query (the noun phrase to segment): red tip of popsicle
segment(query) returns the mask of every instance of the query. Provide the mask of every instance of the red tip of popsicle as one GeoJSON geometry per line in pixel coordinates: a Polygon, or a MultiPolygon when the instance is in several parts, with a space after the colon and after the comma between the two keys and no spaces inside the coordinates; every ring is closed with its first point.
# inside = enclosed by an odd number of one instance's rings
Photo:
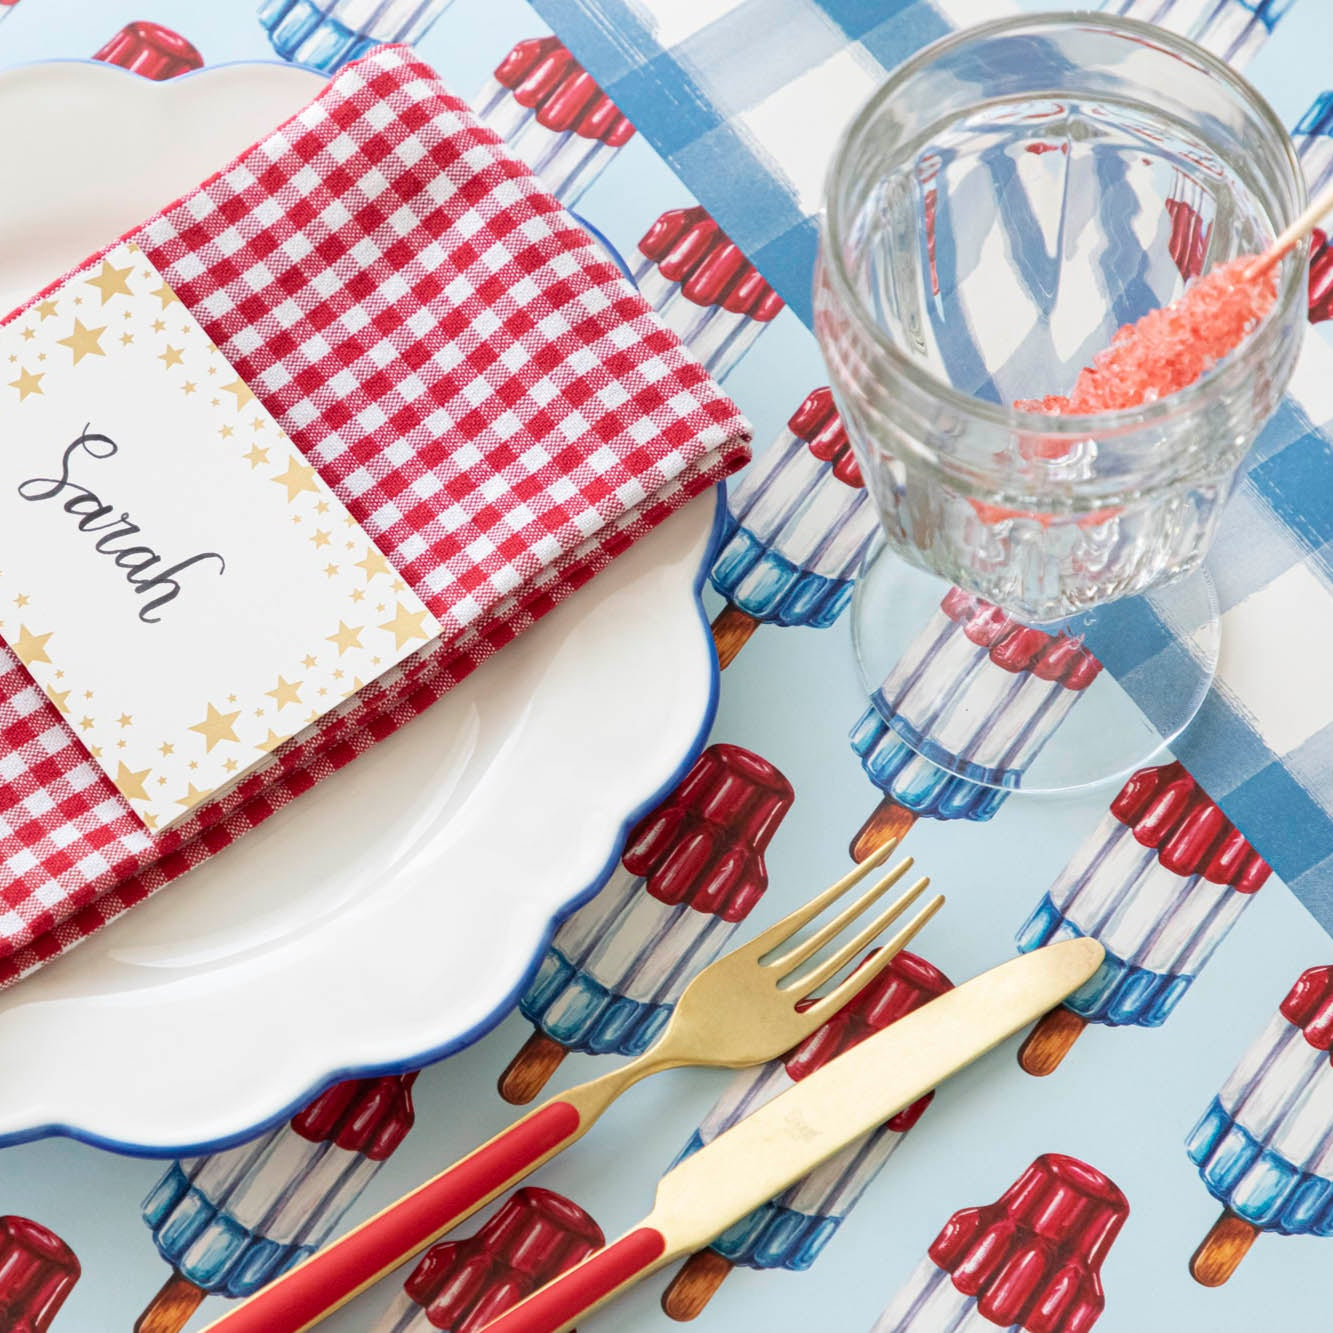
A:
{"type": "Polygon", "coordinates": [[[1333,1051],[1333,965],[1308,968],[1296,981],[1280,1006],[1280,1011],[1287,1020],[1301,1029],[1307,1042],[1316,1049],[1333,1051]]]}
{"type": "Polygon", "coordinates": [[[426,1253],[406,1281],[404,1290],[425,1312],[431,1326],[454,1333],[475,1333],[538,1288],[605,1245],[602,1229],[581,1207],[559,1194],[542,1188],[526,1187],[513,1194],[498,1211],[472,1238],[440,1243],[426,1253]]]}
{"type": "Polygon", "coordinates": [[[1309,265],[1309,321],[1315,323],[1324,322],[1333,316],[1333,249],[1325,233],[1317,228],[1312,232],[1309,265]]]}
{"type": "Polygon", "coordinates": [[[1139,770],[1131,776],[1111,804],[1112,815],[1130,828],[1141,845],[1156,849],[1162,866],[1181,876],[1201,875],[1211,881],[1249,894],[1257,891],[1269,877],[1270,868],[1177,760],[1170,764],[1139,770]]]}
{"type": "Polygon", "coordinates": [[[784,303],[702,206],[684,209],[671,210],[661,215],[640,240],[639,251],[657,265],[663,277],[680,284],[685,297],[701,307],[720,307],[761,322],[771,321],[781,310],[784,303]]]}
{"type": "Polygon", "coordinates": [[[139,21],[127,24],[94,54],[94,59],[118,66],[155,81],[162,81],[202,68],[205,59],[193,44],[169,28],[152,22],[139,21]]]}
{"type": "Polygon", "coordinates": [[[1062,631],[1055,635],[1019,623],[985,600],[952,587],[942,600],[941,609],[945,615],[961,625],[967,638],[979,647],[987,648],[990,661],[1002,669],[1015,674],[1030,672],[1040,679],[1056,682],[1073,691],[1085,690],[1101,671],[1101,664],[1083,645],[1081,639],[1062,631]]]}
{"type": "Polygon", "coordinates": [[[864,482],[840,418],[833,403],[831,392],[826,386],[811,392],[789,419],[788,428],[795,437],[807,443],[812,454],[821,461],[831,463],[833,476],[854,489],[864,489],[864,482]]]}
{"type": "Polygon", "coordinates": [[[418,1074],[414,1073],[346,1081],[328,1089],[291,1120],[291,1130],[312,1142],[331,1142],[348,1151],[357,1152],[374,1161],[383,1161],[393,1154],[414,1125],[414,1109],[410,1092],[418,1074]]]}
{"type": "Polygon", "coordinates": [[[0,1216],[0,1327],[10,1333],[45,1333],[81,1275],[81,1264],[65,1242],[44,1226],[23,1217],[0,1216]]]}
{"type": "Polygon", "coordinates": [[[955,1212],[929,1249],[931,1260],[950,1275],[957,1290],[976,1299],[979,1313],[1002,1329],[1017,1325],[1031,1333],[1086,1333],[1105,1307],[1099,1267],[1130,1213],[1124,1193],[1104,1174],[1082,1161],[1055,1153],[1040,1156],[995,1203],[955,1212]]]}
{"type": "Polygon", "coordinates": [[[633,136],[633,127],[561,42],[553,37],[518,42],[496,68],[493,75],[500,85],[511,90],[519,105],[535,111],[537,122],[554,132],[573,132],[586,139],[600,141],[619,148],[633,136]]]}
{"type": "MultiPolygon", "coordinates": [[[[904,950],[891,961],[881,975],[867,985],[837,1013],[783,1058],[786,1069],[793,1081],[799,1081],[844,1052],[953,987],[949,978],[925,959],[904,950]]],[[[891,1118],[887,1127],[904,1134],[918,1121],[934,1096],[930,1092],[891,1118]]],[[[880,950],[871,950],[857,967],[867,965],[880,950]]]]}
{"type": "Polygon", "coordinates": [[[1183,199],[1168,198],[1165,204],[1172,226],[1168,249],[1179,272],[1187,281],[1198,277],[1202,270],[1212,231],[1211,223],[1205,227],[1197,210],[1183,199]]]}
{"type": "Polygon", "coordinates": [[[647,893],[667,904],[685,904],[731,923],[743,919],[763,894],[768,882],[763,852],[795,799],[791,784],[771,763],[750,751],[732,745],[714,744],[705,750],[673,792],[632,830],[622,862],[628,873],[645,878],[647,893]]]}

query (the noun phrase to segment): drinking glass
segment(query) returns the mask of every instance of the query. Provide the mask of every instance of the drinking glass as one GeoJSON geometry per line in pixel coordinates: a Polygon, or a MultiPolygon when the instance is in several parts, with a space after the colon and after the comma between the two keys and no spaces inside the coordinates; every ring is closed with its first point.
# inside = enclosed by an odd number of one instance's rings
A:
{"type": "MultiPolygon", "coordinates": [[[[1014,401],[1070,393],[1081,369],[1127,324],[1180,296],[1186,282],[1229,258],[1261,251],[1305,204],[1304,183],[1289,137],[1267,103],[1229,67],[1186,39],[1150,25],[1112,16],[1068,13],[1013,17],[960,32],[925,49],[895,72],[846,129],[829,173],[815,285],[815,323],[834,395],[883,527],[883,548],[862,577],[852,617],[863,673],[872,693],[910,647],[923,610],[940,604],[949,583],[1022,623],[1077,636],[1090,621],[1067,619],[1148,590],[1191,643],[1194,670],[1180,675],[1175,706],[1107,738],[1026,785],[1066,787],[1122,772],[1184,728],[1205,695],[1218,655],[1216,599],[1201,567],[1240,463],[1286,389],[1306,325],[1304,253],[1282,261],[1273,308],[1239,346],[1188,387],[1139,407],[1094,415],[1053,416],[1016,409],[1014,401]]],[[[975,763],[882,700],[882,711],[904,740],[950,771],[1006,787],[1024,780],[1015,763],[975,763]]]]}

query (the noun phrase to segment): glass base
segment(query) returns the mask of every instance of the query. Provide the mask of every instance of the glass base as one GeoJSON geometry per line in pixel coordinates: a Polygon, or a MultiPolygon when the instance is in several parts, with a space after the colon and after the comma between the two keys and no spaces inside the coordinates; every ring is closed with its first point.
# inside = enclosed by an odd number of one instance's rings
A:
{"type": "Polygon", "coordinates": [[[1079,635],[1114,615],[1121,624],[1134,601],[1146,601],[1189,647],[1171,657],[1168,691],[1153,700],[1151,722],[1106,669],[1081,690],[1069,690],[1061,681],[1078,682],[1078,671],[1067,666],[1068,653],[1043,656],[1051,641],[1037,634],[1013,639],[1013,630],[1002,631],[993,652],[1006,659],[1001,667],[975,639],[987,637],[979,623],[968,636],[962,622],[940,612],[950,584],[899,559],[881,540],[870,554],[855,589],[851,613],[853,643],[862,685],[884,723],[906,747],[946,772],[986,787],[1040,794],[1068,793],[1121,780],[1158,757],[1196,716],[1214,677],[1220,645],[1219,605],[1211,578],[1201,570],[1136,598],[1039,628],[1047,635],[1079,635]]]}

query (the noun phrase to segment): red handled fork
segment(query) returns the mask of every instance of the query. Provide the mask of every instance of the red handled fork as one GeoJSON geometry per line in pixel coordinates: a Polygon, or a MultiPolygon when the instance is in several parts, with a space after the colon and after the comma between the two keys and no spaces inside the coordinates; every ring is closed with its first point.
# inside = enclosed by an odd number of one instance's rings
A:
{"type": "Polygon", "coordinates": [[[799,1043],[875,978],[944,903],[939,895],[926,904],[873,958],[808,1007],[797,1006],[849,965],[919,898],[930,882],[924,877],[842,943],[841,937],[864,918],[914,863],[907,857],[809,936],[792,944],[793,938],[879,866],[897,845],[894,841],[801,908],[700,972],[681,996],[663,1034],[645,1053],[624,1065],[545,1102],[454,1165],[394,1203],[207,1326],[205,1333],[301,1333],[412,1257],[585,1134],[619,1095],[650,1074],[684,1066],[741,1068],[767,1062],[799,1043]]]}

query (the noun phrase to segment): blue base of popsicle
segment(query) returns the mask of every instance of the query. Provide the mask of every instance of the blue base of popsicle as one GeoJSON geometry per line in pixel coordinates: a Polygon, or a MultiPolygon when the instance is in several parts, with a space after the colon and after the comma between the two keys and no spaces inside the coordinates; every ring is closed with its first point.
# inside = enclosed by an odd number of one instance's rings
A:
{"type": "Polygon", "coordinates": [[[1264,1147],[1227,1113],[1216,1097],[1187,1140],[1187,1150],[1209,1192],[1229,1210],[1260,1229],[1287,1235],[1333,1236],[1333,1181],[1300,1169],[1278,1153],[1264,1147]]]}
{"type": "Polygon", "coordinates": [[[965,819],[982,822],[991,819],[1008,796],[1007,788],[982,786],[934,766],[921,763],[921,756],[901,740],[887,725],[877,709],[871,706],[850,732],[851,747],[861,759],[864,772],[885,796],[918,816],[946,820],[965,819]]]}
{"type": "Polygon", "coordinates": [[[548,1036],[570,1050],[596,1054],[638,1055],[649,1047],[665,1026],[672,1006],[635,1001],[616,994],[568,961],[557,948],[548,948],[536,976],[519,1002],[521,1013],[548,1036]]]}
{"type": "Polygon", "coordinates": [[[259,22],[269,34],[275,51],[282,57],[321,71],[332,73],[377,45],[376,39],[364,36],[325,14],[312,0],[264,0],[259,12],[259,22]]]}
{"type": "MultiPolygon", "coordinates": [[[[1064,1006],[1089,1021],[1111,1026],[1159,1027],[1163,1024],[1194,981],[1194,976],[1157,972],[1130,964],[1108,950],[1101,966],[1093,977],[1064,1001],[1064,1006]]],[[[1019,952],[1029,952],[1055,941],[1083,936],[1083,932],[1066,920],[1047,894],[1016,935],[1019,952]]]]}
{"type": "Polygon", "coordinates": [[[274,1243],[242,1226],[192,1188],[179,1162],[174,1162],[143,1204],[143,1217],[152,1230],[157,1249],[175,1271],[202,1290],[236,1299],[247,1297],[313,1252],[310,1246],[274,1243]]]}
{"type": "Polygon", "coordinates": [[[885,726],[886,732],[892,737],[906,742],[909,753],[916,751],[937,765],[946,765],[960,772],[961,779],[991,787],[1012,790],[1021,786],[1022,770],[1006,767],[994,767],[961,760],[955,753],[934,740],[928,731],[922,731],[896,711],[880,690],[871,695],[872,711],[885,726]]]}
{"type": "Polygon", "coordinates": [[[709,576],[715,588],[734,606],[761,623],[772,623],[787,627],[827,628],[833,624],[849,603],[853,587],[852,579],[834,578],[803,569],[760,541],[754,534],[729,516],[729,525],[723,545],[709,576]]]}
{"type": "MultiPolygon", "coordinates": [[[[771,1201],[737,1221],[713,1241],[710,1248],[736,1266],[760,1270],[804,1271],[810,1268],[840,1226],[842,1218],[808,1215],[771,1201]]],[[[699,1150],[704,1144],[697,1130],[677,1160],[677,1164],[699,1150]]]]}

